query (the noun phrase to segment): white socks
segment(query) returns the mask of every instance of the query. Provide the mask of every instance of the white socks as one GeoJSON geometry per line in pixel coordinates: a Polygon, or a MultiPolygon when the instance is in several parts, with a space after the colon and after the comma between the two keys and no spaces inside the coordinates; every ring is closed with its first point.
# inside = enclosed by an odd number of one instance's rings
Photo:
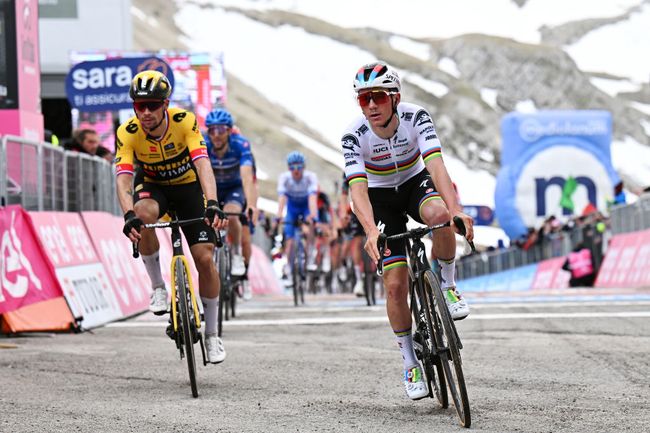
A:
{"type": "Polygon", "coordinates": [[[157,250],[154,254],[150,255],[141,255],[144,264],[148,275],[150,277],[152,288],[165,287],[164,279],[163,279],[160,266],[159,253],[157,250]]]}
{"type": "Polygon", "coordinates": [[[201,298],[204,310],[205,328],[205,334],[216,334],[218,325],[218,315],[219,297],[213,298],[202,297],[201,298]]]}
{"type": "Polygon", "coordinates": [[[415,366],[420,365],[416,357],[413,346],[413,338],[411,328],[409,328],[401,331],[394,331],[395,337],[401,353],[403,358],[404,368],[406,370],[415,366]]]}
{"type": "Polygon", "coordinates": [[[441,272],[442,280],[441,284],[442,288],[454,287],[456,286],[455,279],[455,259],[448,260],[438,259],[438,262],[441,268],[441,272]]]}

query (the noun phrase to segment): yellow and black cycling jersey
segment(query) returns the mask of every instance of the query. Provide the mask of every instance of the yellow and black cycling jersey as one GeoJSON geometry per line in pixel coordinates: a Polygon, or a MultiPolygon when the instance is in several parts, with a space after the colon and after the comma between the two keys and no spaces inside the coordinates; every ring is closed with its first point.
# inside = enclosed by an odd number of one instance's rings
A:
{"type": "Polygon", "coordinates": [[[167,129],[159,140],[145,133],[138,119],[134,116],[120,126],[117,131],[116,149],[116,175],[125,174],[134,174],[134,165],[137,164],[144,175],[144,181],[162,185],[177,185],[186,184],[197,181],[197,175],[192,162],[199,158],[208,157],[206,145],[199,130],[195,115],[188,111],[178,108],[171,108],[165,111],[167,122],[167,129]]]}

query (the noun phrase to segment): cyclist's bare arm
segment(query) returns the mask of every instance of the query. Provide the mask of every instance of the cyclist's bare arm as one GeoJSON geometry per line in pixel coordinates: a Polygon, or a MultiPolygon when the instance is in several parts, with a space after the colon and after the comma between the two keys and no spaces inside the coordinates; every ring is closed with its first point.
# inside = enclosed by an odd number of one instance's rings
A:
{"type": "Polygon", "coordinates": [[[317,193],[313,193],[309,194],[308,199],[308,206],[310,214],[311,218],[312,216],[312,222],[318,215],[318,210],[317,193]]]}
{"type": "MultiPolygon", "coordinates": [[[[203,192],[206,200],[217,200],[217,195],[216,182],[209,158],[199,158],[194,161],[194,163],[203,192]]],[[[218,230],[223,230],[227,227],[228,219],[224,219],[214,218],[213,227],[218,230]]]]}
{"type": "Polygon", "coordinates": [[[278,209],[277,218],[279,218],[279,219],[283,217],[283,213],[288,199],[286,195],[284,194],[280,194],[278,198],[278,209]]]}
{"type": "Polygon", "coordinates": [[[367,237],[365,249],[374,262],[379,260],[380,256],[377,247],[377,239],[380,233],[374,222],[374,216],[368,193],[368,186],[367,182],[357,182],[349,186],[354,206],[355,214],[362,225],[367,237]]]}
{"type": "Polygon", "coordinates": [[[466,228],[466,237],[470,242],[473,238],[473,222],[472,218],[464,213],[462,207],[458,202],[456,193],[453,188],[452,182],[443,161],[442,157],[432,159],[426,163],[426,167],[431,176],[436,189],[440,194],[448,209],[452,220],[455,215],[461,218],[466,228]]]}
{"type": "Polygon", "coordinates": [[[134,206],[132,185],[133,181],[133,175],[125,173],[116,176],[116,185],[118,201],[122,209],[123,213],[125,213],[130,210],[133,210],[134,206]]]}

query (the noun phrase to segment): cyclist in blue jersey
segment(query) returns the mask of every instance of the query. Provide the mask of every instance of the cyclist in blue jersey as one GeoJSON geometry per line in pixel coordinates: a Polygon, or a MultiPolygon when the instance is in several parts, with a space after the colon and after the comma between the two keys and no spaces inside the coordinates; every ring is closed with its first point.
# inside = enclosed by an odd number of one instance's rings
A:
{"type": "MultiPolygon", "coordinates": [[[[281,174],[278,181],[278,218],[282,218],[286,206],[286,215],[284,219],[283,237],[285,241],[284,252],[292,251],[295,228],[294,223],[299,217],[303,217],[305,221],[312,223],[318,222],[318,209],[317,205],[318,183],[317,176],[313,172],[305,170],[306,160],[303,154],[297,151],[288,153],[287,162],[289,170],[281,174]]],[[[309,231],[309,238],[311,242],[311,231],[309,231]]]]}
{"type": "MultiPolygon", "coordinates": [[[[375,262],[381,258],[376,243],[381,231],[388,236],[406,231],[407,214],[419,222],[430,226],[447,222],[456,216],[461,218],[467,230],[467,240],[473,239],[473,220],[464,214],[456,196],[442,157],[441,144],[431,117],[425,108],[411,103],[401,102],[401,84],[398,74],[384,62],[376,62],[362,66],[357,72],[352,84],[362,113],[346,128],[342,138],[346,177],[349,183],[355,213],[367,236],[365,250],[375,262]]],[[[411,312],[408,305],[408,271],[405,246],[402,241],[388,242],[383,259],[387,314],[403,358],[404,374],[403,379],[407,397],[416,400],[426,397],[429,391],[413,347],[411,312]]],[[[433,237],[434,251],[441,268],[442,286],[452,318],[459,321],[469,315],[469,307],[456,288],[455,269],[456,239],[451,227],[434,231],[433,237]]]]}
{"type": "MultiPolygon", "coordinates": [[[[238,130],[233,130],[234,121],[232,116],[226,109],[220,108],[211,112],[206,116],[205,123],[207,130],[205,137],[209,156],[216,180],[217,188],[219,195],[220,206],[225,212],[240,213],[244,211],[248,214],[250,208],[253,214],[253,222],[257,217],[257,196],[254,183],[253,160],[250,144],[246,138],[240,134],[238,130]]],[[[229,216],[228,231],[233,251],[231,273],[235,276],[243,276],[246,272],[246,266],[242,253],[242,224],[238,216],[229,216]]]]}

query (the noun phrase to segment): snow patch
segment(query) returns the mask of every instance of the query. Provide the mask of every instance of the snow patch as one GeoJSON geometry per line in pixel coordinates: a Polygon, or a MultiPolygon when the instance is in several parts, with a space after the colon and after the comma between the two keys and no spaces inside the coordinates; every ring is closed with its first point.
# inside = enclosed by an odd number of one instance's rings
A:
{"type": "Polygon", "coordinates": [[[448,57],[444,57],[439,60],[438,65],[439,69],[451,75],[456,78],[460,78],[461,75],[456,63],[454,60],[448,57]]]}
{"type": "Polygon", "coordinates": [[[403,78],[425,91],[439,98],[444,97],[448,93],[449,89],[447,86],[439,82],[427,79],[418,74],[409,73],[403,78]]]}
{"type": "Polygon", "coordinates": [[[497,100],[498,94],[497,90],[495,89],[486,88],[482,88],[480,92],[482,100],[491,107],[495,110],[498,110],[497,100]]]}
{"type": "Polygon", "coordinates": [[[430,45],[428,44],[416,41],[410,38],[395,35],[390,37],[389,44],[395,49],[403,52],[424,61],[430,60],[430,45]]]}

